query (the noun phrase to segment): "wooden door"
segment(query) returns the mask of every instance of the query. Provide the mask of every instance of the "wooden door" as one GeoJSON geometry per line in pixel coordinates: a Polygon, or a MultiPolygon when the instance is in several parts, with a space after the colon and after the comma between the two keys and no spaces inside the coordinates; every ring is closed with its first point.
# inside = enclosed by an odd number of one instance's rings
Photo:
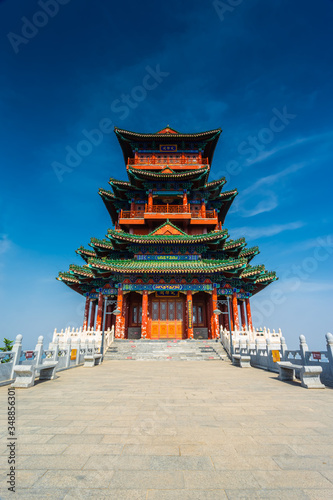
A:
{"type": "Polygon", "coordinates": [[[182,339],[183,335],[183,301],[180,299],[170,299],[156,298],[152,300],[151,313],[151,339],[182,339]]]}

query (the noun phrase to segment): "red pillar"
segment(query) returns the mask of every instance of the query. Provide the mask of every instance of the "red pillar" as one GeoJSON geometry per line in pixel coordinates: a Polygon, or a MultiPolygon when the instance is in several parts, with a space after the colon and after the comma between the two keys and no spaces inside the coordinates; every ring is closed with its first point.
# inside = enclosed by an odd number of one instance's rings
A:
{"type": "Polygon", "coordinates": [[[103,296],[102,292],[99,292],[98,305],[97,313],[96,326],[96,330],[100,330],[102,329],[103,311],[103,296]]]}
{"type": "Polygon", "coordinates": [[[141,334],[141,338],[150,338],[150,336],[148,330],[148,291],[144,289],[142,296],[142,317],[141,334]]]}
{"type": "Polygon", "coordinates": [[[187,294],[187,305],[186,309],[187,323],[187,338],[193,339],[193,308],[192,291],[188,289],[187,294]]]}
{"type": "Polygon", "coordinates": [[[201,217],[204,218],[206,217],[206,208],[205,201],[203,198],[201,201],[201,217]]]}
{"type": "Polygon", "coordinates": [[[240,308],[241,318],[241,322],[242,328],[245,328],[246,330],[246,325],[245,312],[244,301],[240,301],[240,308]]]}
{"type": "Polygon", "coordinates": [[[219,335],[219,322],[218,315],[216,314],[214,314],[214,310],[218,309],[217,308],[217,290],[214,286],[212,294],[212,305],[213,321],[213,325],[212,338],[217,338],[219,335]]]}
{"type": "Polygon", "coordinates": [[[106,311],[106,323],[105,328],[106,330],[111,329],[112,317],[112,306],[110,305],[108,305],[106,311]]]}
{"type": "Polygon", "coordinates": [[[211,339],[213,339],[215,336],[214,320],[213,315],[214,317],[213,310],[213,297],[211,293],[209,300],[209,318],[211,335],[211,339]]]}
{"type": "Polygon", "coordinates": [[[187,207],[188,200],[187,199],[187,192],[185,189],[183,192],[183,207],[187,207]]]}
{"type": "Polygon", "coordinates": [[[149,191],[148,196],[148,212],[152,212],[153,206],[153,200],[152,191],[149,191]]]}
{"type": "Polygon", "coordinates": [[[83,330],[86,330],[88,326],[89,311],[90,307],[90,300],[88,295],[86,298],[86,300],[84,314],[83,330]]]}
{"type": "Polygon", "coordinates": [[[91,303],[90,320],[90,328],[95,328],[95,320],[96,306],[96,302],[94,299],[91,303]]]}
{"type": "Polygon", "coordinates": [[[249,329],[253,329],[252,319],[250,303],[249,297],[245,299],[246,304],[246,308],[247,320],[248,327],[249,329]]]}
{"type": "Polygon", "coordinates": [[[121,313],[117,315],[116,319],[115,338],[119,338],[123,339],[125,336],[125,321],[123,307],[124,298],[123,295],[123,291],[121,287],[118,288],[117,304],[117,308],[120,312],[121,313]]]}
{"type": "Polygon", "coordinates": [[[235,291],[233,294],[232,300],[233,312],[234,322],[234,326],[235,330],[239,330],[239,323],[238,308],[238,304],[237,295],[235,291]]]}
{"type": "Polygon", "coordinates": [[[233,331],[234,329],[234,322],[233,313],[232,302],[232,298],[228,298],[228,305],[230,317],[230,331],[233,331]]]}

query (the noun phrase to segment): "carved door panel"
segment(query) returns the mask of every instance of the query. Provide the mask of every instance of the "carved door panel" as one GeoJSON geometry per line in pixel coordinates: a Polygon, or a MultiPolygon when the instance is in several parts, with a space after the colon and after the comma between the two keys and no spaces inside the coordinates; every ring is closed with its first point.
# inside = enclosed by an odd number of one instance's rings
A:
{"type": "Polygon", "coordinates": [[[157,298],[152,301],[151,326],[151,339],[182,339],[183,335],[183,303],[181,300],[169,299],[159,299],[157,298]]]}
{"type": "Polygon", "coordinates": [[[151,331],[151,339],[158,339],[159,337],[159,302],[157,301],[152,301],[152,312],[151,331]]]}
{"type": "Polygon", "coordinates": [[[168,338],[168,304],[166,300],[161,300],[160,303],[160,319],[159,323],[160,325],[159,338],[163,339],[164,338],[168,338]]]}
{"type": "Polygon", "coordinates": [[[175,324],[176,330],[175,338],[180,339],[184,338],[183,337],[183,302],[179,299],[176,303],[176,320],[175,324]]]}

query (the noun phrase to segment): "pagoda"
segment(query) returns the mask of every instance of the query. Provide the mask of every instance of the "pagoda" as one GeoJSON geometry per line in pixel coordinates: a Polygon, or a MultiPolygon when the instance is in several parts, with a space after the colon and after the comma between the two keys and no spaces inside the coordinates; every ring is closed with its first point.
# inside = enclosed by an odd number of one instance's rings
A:
{"type": "Polygon", "coordinates": [[[278,278],[274,272],[267,272],[264,265],[251,266],[250,262],[259,252],[258,247],[247,248],[244,237],[233,241],[224,225],[225,217],[237,193],[236,189],[224,190],[225,178],[208,182],[214,151],[222,130],[218,129],[199,133],[182,134],[168,126],[158,132],[149,134],[137,133],[115,128],[115,133],[122,149],[129,181],[110,179],[111,190],[100,189],[99,193],[109,213],[113,226],[108,231],[105,239],[92,238],[88,248],[81,247],[76,251],[86,263],[82,266],[70,265],[69,272],[60,272],[57,279],[85,297],[85,305],[83,329],[107,330],[114,327],[116,339],[213,339],[219,336],[219,325],[230,331],[252,328],[250,298],[278,278]]]}

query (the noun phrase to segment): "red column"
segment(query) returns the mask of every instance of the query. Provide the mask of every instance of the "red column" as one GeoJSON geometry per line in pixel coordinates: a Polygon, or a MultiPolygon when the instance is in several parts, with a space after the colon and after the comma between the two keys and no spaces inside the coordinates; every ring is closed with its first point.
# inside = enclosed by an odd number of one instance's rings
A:
{"type": "Polygon", "coordinates": [[[187,192],[188,191],[184,190],[183,195],[183,207],[186,207],[187,205],[188,200],[187,199],[187,192]]]}
{"type": "Polygon", "coordinates": [[[201,217],[204,218],[206,217],[206,209],[205,200],[201,200],[201,217]]]}
{"type": "Polygon", "coordinates": [[[233,308],[234,326],[235,330],[239,330],[239,322],[238,309],[238,305],[237,296],[236,292],[233,293],[232,302],[233,308]]]}
{"type": "Polygon", "coordinates": [[[148,196],[148,212],[152,212],[153,204],[153,200],[152,191],[149,191],[148,196]]]}
{"type": "Polygon", "coordinates": [[[111,329],[112,317],[112,306],[110,305],[108,305],[106,311],[106,323],[105,328],[106,330],[111,329]]]}
{"type": "Polygon", "coordinates": [[[245,299],[246,305],[246,309],[247,321],[248,327],[249,329],[253,329],[252,319],[250,303],[249,297],[245,299]]]}
{"type": "Polygon", "coordinates": [[[214,310],[218,309],[217,308],[217,290],[214,286],[212,294],[212,303],[213,321],[213,325],[212,338],[217,338],[219,335],[219,322],[218,315],[216,314],[214,314],[214,310]]]}
{"type": "Polygon", "coordinates": [[[187,319],[187,338],[193,339],[193,308],[192,291],[188,289],[187,294],[187,305],[186,309],[187,315],[186,313],[187,319]]]}
{"type": "Polygon", "coordinates": [[[148,332],[148,291],[144,289],[142,296],[142,317],[141,334],[141,338],[150,338],[150,336],[148,332]]]}
{"type": "Polygon", "coordinates": [[[97,315],[96,324],[96,330],[100,330],[102,329],[103,313],[103,296],[102,292],[99,292],[98,305],[97,315]]]}
{"type": "Polygon", "coordinates": [[[234,324],[233,313],[232,302],[232,298],[228,298],[228,305],[230,317],[230,331],[233,331],[234,329],[234,324]]]}
{"type": "Polygon", "coordinates": [[[240,301],[240,308],[241,318],[241,322],[242,328],[245,328],[246,330],[246,326],[245,311],[245,307],[244,301],[240,301]]]}
{"type": "Polygon", "coordinates": [[[123,291],[121,287],[121,285],[118,289],[117,302],[117,308],[120,312],[121,313],[116,316],[116,319],[115,338],[124,338],[124,327],[123,306],[123,291]]]}
{"type": "Polygon", "coordinates": [[[86,298],[86,300],[84,314],[83,330],[86,330],[88,326],[89,311],[90,305],[90,300],[88,295],[86,298]]]}
{"type": "Polygon", "coordinates": [[[95,318],[96,306],[96,302],[94,299],[91,303],[90,320],[90,328],[94,328],[95,326],[95,318]]]}

